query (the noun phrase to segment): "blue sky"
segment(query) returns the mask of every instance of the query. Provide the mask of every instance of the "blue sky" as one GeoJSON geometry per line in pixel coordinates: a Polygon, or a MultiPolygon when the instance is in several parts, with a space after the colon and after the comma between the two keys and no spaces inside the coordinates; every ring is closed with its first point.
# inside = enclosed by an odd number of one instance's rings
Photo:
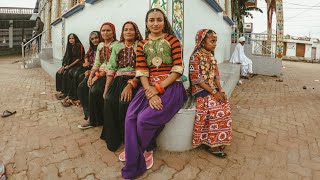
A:
{"type": "MultiPolygon", "coordinates": [[[[320,0],[284,0],[284,8],[285,30],[285,34],[288,34],[298,36],[307,36],[311,35],[311,37],[320,38],[320,20],[316,20],[320,17],[320,0]]],[[[249,19],[247,20],[254,23],[254,33],[260,33],[267,30],[267,21],[266,6],[265,0],[258,0],[258,6],[265,12],[262,14],[258,12],[253,12],[254,19],[249,19]]],[[[36,0],[0,0],[0,7],[27,7],[34,8],[36,0]]],[[[274,30],[275,28],[275,16],[274,14],[274,30]]]]}

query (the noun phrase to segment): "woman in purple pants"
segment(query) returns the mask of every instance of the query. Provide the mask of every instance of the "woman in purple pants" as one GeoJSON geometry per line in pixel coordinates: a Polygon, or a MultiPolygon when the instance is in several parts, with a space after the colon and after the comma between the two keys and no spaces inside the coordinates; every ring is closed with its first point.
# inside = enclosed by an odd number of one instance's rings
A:
{"type": "Polygon", "coordinates": [[[125,126],[125,151],[118,156],[121,161],[126,161],[125,166],[122,170],[122,177],[126,179],[131,179],[141,175],[148,169],[152,168],[153,162],[153,150],[155,147],[155,139],[164,127],[174,116],[181,108],[186,100],[187,96],[180,77],[183,71],[182,49],[179,41],[174,34],[170,24],[163,12],[159,9],[155,8],[148,11],[146,18],[146,39],[141,41],[138,45],[136,51],[136,77],[140,78],[143,87],[140,88],[130,104],[126,115],[125,126]]]}

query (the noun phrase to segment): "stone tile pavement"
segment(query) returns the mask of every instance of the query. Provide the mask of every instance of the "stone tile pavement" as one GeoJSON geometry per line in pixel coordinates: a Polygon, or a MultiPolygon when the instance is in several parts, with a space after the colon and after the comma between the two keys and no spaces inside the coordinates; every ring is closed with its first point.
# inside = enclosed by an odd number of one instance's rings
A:
{"type": "MultiPolygon", "coordinates": [[[[182,153],[164,152],[159,151],[155,153],[155,163],[152,169],[139,179],[232,179],[246,180],[255,179],[261,180],[266,179],[315,180],[320,179],[320,82],[314,81],[320,78],[320,64],[313,64],[290,62],[283,62],[284,66],[282,78],[284,82],[277,82],[277,77],[256,76],[236,88],[230,100],[232,105],[234,134],[232,145],[227,148],[228,158],[223,160],[216,158],[200,149],[182,153]],[[304,85],[308,89],[302,89],[304,85]]],[[[120,171],[124,164],[118,161],[117,156],[120,152],[113,153],[107,150],[104,142],[99,139],[101,128],[96,128],[83,131],[78,129],[77,125],[83,122],[82,110],[77,107],[64,108],[54,97],[55,89],[55,82],[41,68],[27,69],[20,69],[18,64],[11,64],[19,57],[7,56],[0,58],[0,112],[6,110],[16,110],[17,114],[7,118],[0,118],[0,160],[5,163],[8,179],[18,180],[51,179],[84,179],[88,180],[99,179],[121,179],[120,171]]]]}

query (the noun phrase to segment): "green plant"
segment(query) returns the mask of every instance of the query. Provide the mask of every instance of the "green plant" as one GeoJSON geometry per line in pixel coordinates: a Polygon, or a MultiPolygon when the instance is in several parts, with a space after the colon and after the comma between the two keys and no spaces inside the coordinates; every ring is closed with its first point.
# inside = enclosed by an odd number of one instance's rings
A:
{"type": "Polygon", "coordinates": [[[231,0],[232,20],[233,19],[237,24],[237,29],[239,33],[243,33],[243,25],[244,17],[254,18],[253,17],[253,13],[252,15],[251,11],[258,11],[262,13],[264,12],[259,8],[255,7],[248,7],[247,8],[246,3],[248,0],[231,0]]]}

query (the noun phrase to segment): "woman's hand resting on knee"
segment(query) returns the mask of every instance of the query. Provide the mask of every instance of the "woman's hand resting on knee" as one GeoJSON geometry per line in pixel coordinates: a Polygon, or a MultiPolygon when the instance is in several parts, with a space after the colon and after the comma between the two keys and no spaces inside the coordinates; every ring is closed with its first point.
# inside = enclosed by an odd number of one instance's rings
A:
{"type": "Polygon", "coordinates": [[[130,102],[132,99],[132,86],[129,84],[127,84],[127,85],[123,90],[121,94],[120,100],[124,102],[130,102]]]}
{"type": "Polygon", "coordinates": [[[149,99],[149,104],[152,109],[162,110],[163,106],[161,98],[157,95],[155,95],[149,99]]]}
{"type": "Polygon", "coordinates": [[[147,98],[148,99],[152,98],[154,96],[159,94],[159,93],[154,86],[150,86],[147,88],[145,88],[145,94],[147,98]]]}
{"type": "Polygon", "coordinates": [[[59,67],[58,73],[61,74],[64,72],[65,68],[63,65],[60,69],[59,67]]]}

